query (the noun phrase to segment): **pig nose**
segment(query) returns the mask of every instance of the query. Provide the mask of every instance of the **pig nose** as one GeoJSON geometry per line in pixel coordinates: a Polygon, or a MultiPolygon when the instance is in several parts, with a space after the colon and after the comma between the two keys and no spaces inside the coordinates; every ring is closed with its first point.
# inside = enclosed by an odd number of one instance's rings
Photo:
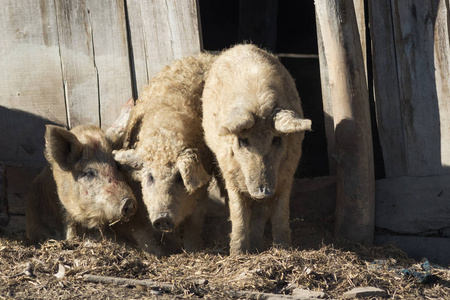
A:
{"type": "Polygon", "coordinates": [[[127,220],[136,213],[137,209],[136,202],[134,199],[130,198],[126,198],[122,199],[122,204],[123,202],[121,213],[122,211],[122,218],[125,220],[127,220]]]}
{"type": "Polygon", "coordinates": [[[271,197],[274,193],[273,190],[268,187],[266,186],[268,185],[260,185],[258,188],[258,193],[254,197],[258,199],[263,199],[271,197]]]}
{"type": "Polygon", "coordinates": [[[158,217],[153,223],[154,228],[159,231],[167,232],[171,232],[174,228],[174,224],[172,219],[169,214],[170,213],[160,213],[158,216],[158,217]]]}

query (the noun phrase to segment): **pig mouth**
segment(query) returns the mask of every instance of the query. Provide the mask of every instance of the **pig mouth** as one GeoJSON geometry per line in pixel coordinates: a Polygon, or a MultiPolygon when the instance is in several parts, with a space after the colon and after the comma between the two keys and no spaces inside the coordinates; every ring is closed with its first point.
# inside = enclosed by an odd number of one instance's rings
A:
{"type": "Polygon", "coordinates": [[[166,212],[161,212],[163,213],[159,213],[156,219],[151,222],[153,226],[156,230],[161,232],[170,233],[174,231],[175,225],[172,217],[170,213],[166,212]]]}
{"type": "Polygon", "coordinates": [[[131,220],[131,219],[137,211],[137,204],[135,199],[126,197],[121,200],[121,204],[120,217],[113,221],[109,223],[109,227],[119,222],[127,222],[131,220]]]}
{"type": "Polygon", "coordinates": [[[135,199],[126,197],[121,200],[122,205],[121,212],[121,220],[125,222],[128,222],[131,218],[137,211],[137,204],[135,199]]]}

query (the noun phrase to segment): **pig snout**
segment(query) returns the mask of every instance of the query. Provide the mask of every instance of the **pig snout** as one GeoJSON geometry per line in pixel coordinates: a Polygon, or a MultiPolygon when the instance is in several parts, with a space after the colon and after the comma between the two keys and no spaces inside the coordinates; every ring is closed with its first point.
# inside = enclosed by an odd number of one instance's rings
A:
{"type": "Polygon", "coordinates": [[[122,220],[127,221],[136,213],[137,209],[137,205],[136,200],[135,200],[131,198],[125,198],[121,201],[123,204],[121,210],[122,216],[122,220]]]}
{"type": "Polygon", "coordinates": [[[174,227],[174,223],[172,218],[169,213],[165,212],[158,214],[157,220],[156,218],[153,222],[153,226],[156,230],[165,232],[169,232],[173,231],[174,227]]]}
{"type": "Polygon", "coordinates": [[[250,193],[253,198],[260,200],[268,198],[274,195],[274,190],[266,185],[259,185],[257,188],[257,189],[250,193]]]}

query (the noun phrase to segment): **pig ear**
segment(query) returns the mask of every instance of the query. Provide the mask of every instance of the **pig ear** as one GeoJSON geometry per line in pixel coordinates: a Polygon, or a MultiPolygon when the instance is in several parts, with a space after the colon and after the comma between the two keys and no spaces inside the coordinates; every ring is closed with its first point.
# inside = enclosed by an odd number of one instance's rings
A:
{"type": "Polygon", "coordinates": [[[134,106],[134,99],[130,98],[122,108],[120,115],[110,128],[105,131],[105,136],[111,145],[113,149],[121,149],[125,140],[126,136],[125,135],[127,123],[128,123],[130,118],[131,112],[134,106]]]}
{"type": "Polygon", "coordinates": [[[231,110],[226,119],[223,125],[219,130],[219,135],[236,134],[246,129],[250,129],[255,123],[254,116],[247,110],[240,108],[236,108],[231,110]]]}
{"type": "Polygon", "coordinates": [[[290,110],[280,110],[275,113],[274,120],[274,127],[278,132],[285,133],[289,133],[305,131],[310,131],[312,123],[311,120],[302,118],[297,115],[294,111],[290,110]]]}
{"type": "Polygon", "coordinates": [[[115,150],[112,152],[113,156],[117,163],[121,164],[121,167],[131,174],[132,178],[136,181],[141,181],[141,171],[143,167],[143,163],[140,157],[135,149],[129,149],[125,150],[115,150]]]}
{"type": "Polygon", "coordinates": [[[208,183],[211,178],[211,175],[207,174],[202,164],[198,158],[196,151],[194,149],[188,148],[183,151],[180,155],[177,160],[177,166],[183,179],[184,184],[188,192],[191,193],[195,191],[198,188],[208,183]]]}
{"type": "Polygon", "coordinates": [[[74,163],[81,157],[82,153],[82,145],[74,134],[68,130],[62,127],[58,126],[50,125],[46,125],[45,140],[45,153],[46,157],[50,164],[56,163],[61,169],[65,171],[70,170],[74,163]]]}

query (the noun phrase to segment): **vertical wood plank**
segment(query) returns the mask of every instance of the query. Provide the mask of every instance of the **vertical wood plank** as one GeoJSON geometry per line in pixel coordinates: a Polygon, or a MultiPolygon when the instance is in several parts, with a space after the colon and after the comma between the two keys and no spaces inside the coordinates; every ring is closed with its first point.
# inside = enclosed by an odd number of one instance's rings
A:
{"type": "Polygon", "coordinates": [[[41,1],[25,0],[23,1],[4,1],[0,7],[0,18],[1,22],[0,35],[0,124],[1,131],[0,138],[0,159],[7,163],[24,163],[34,165],[41,165],[46,162],[43,155],[45,123],[53,123],[67,125],[58,41],[54,0],[41,1]]]}
{"type": "Polygon", "coordinates": [[[80,0],[78,1],[57,1],[59,35],[61,46],[61,53],[70,127],[82,124],[92,124],[101,126],[105,128],[111,126],[119,115],[122,105],[132,96],[130,68],[128,55],[125,13],[123,1],[119,0],[96,1],[90,0],[80,0]]]}
{"type": "Polygon", "coordinates": [[[404,133],[406,145],[406,158],[408,175],[415,176],[423,176],[443,173],[441,162],[440,128],[439,103],[439,96],[436,89],[436,79],[434,67],[434,47],[435,41],[434,30],[439,0],[433,0],[424,2],[419,0],[405,1],[392,0],[392,17],[394,21],[394,30],[398,77],[400,82],[400,96],[404,133]]]}
{"type": "Polygon", "coordinates": [[[366,81],[367,79],[367,55],[366,28],[366,22],[365,11],[364,0],[353,0],[358,29],[360,40],[363,58],[365,70],[366,72],[366,81]]]}
{"type": "Polygon", "coordinates": [[[122,107],[128,99],[132,97],[132,86],[129,60],[124,0],[109,0],[105,1],[89,0],[88,5],[91,28],[92,26],[92,39],[94,54],[95,64],[98,74],[98,89],[101,127],[106,129],[110,127],[115,121],[119,117],[122,107]]]}
{"type": "Polygon", "coordinates": [[[324,115],[325,131],[327,143],[328,160],[329,168],[329,175],[336,175],[336,163],[335,159],[336,153],[336,144],[334,132],[334,125],[332,103],[332,98],[330,81],[328,71],[328,64],[326,59],[324,46],[321,31],[320,24],[316,13],[316,22],[318,46],[319,58],[320,69],[321,85],[323,108],[324,115]]]}
{"type": "Polygon", "coordinates": [[[377,110],[378,124],[387,177],[395,177],[404,175],[415,176],[449,174],[450,154],[448,145],[450,132],[449,103],[450,99],[449,84],[450,79],[449,70],[449,12],[448,1],[403,1],[393,0],[388,3],[381,1],[370,1],[373,48],[374,86],[377,110]]]}
{"type": "Polygon", "coordinates": [[[390,1],[369,0],[369,19],[371,32],[373,69],[373,80],[377,117],[377,123],[381,148],[382,148],[386,178],[408,175],[406,159],[406,155],[407,151],[405,141],[400,100],[400,91],[401,87],[397,74],[397,65],[395,48],[394,29],[394,25],[392,21],[392,13],[390,1]]]}
{"type": "Polygon", "coordinates": [[[316,2],[316,11],[327,65],[328,79],[330,83],[330,91],[333,98],[332,103],[337,160],[336,164],[337,182],[337,191],[335,236],[371,245],[373,241],[375,188],[371,131],[368,97],[363,56],[353,0],[325,0],[316,2]]]}
{"type": "Polygon", "coordinates": [[[70,128],[74,127],[81,124],[91,124],[99,126],[100,122],[98,83],[98,71],[95,62],[92,31],[93,31],[88,8],[85,0],[78,1],[56,1],[59,40],[65,91],[68,114],[68,124],[70,128]]]}
{"type": "Polygon", "coordinates": [[[128,0],[127,5],[130,23],[132,49],[136,68],[136,78],[138,93],[148,80],[164,66],[175,60],[187,55],[191,55],[197,53],[202,49],[199,20],[198,4],[196,0],[177,1],[175,0],[158,0],[150,1],[128,0]]]}
{"type": "Polygon", "coordinates": [[[434,48],[434,60],[436,92],[437,94],[439,106],[440,133],[441,143],[441,160],[442,168],[444,169],[442,173],[449,173],[450,161],[450,16],[450,12],[449,1],[439,1],[439,5],[434,28],[434,35],[435,39],[434,48]]]}

